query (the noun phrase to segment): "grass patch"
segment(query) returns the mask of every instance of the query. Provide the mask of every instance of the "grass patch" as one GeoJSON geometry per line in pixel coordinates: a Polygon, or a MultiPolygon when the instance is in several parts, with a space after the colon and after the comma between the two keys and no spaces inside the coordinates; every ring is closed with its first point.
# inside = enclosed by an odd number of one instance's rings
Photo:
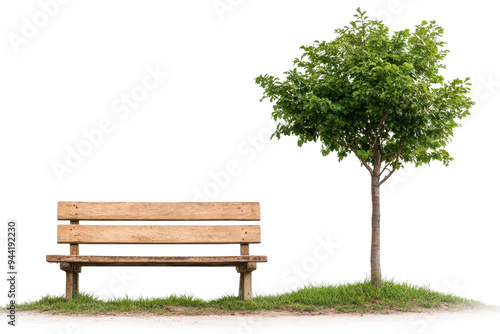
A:
{"type": "Polygon", "coordinates": [[[323,312],[327,310],[337,312],[357,312],[361,313],[374,312],[405,311],[421,311],[426,309],[448,307],[467,308],[484,306],[479,302],[433,291],[426,287],[419,287],[406,283],[397,283],[393,281],[384,281],[380,289],[373,288],[369,281],[334,285],[308,286],[288,293],[264,296],[257,296],[247,301],[240,301],[236,296],[227,296],[217,299],[206,301],[186,295],[174,295],[164,298],[147,298],[131,299],[127,297],[104,301],[97,298],[90,294],[82,293],[74,300],[68,301],[62,296],[57,297],[49,296],[44,297],[39,300],[18,305],[18,310],[30,310],[51,311],[61,313],[82,313],[123,312],[150,312],[159,314],[170,313],[193,314],[216,313],[231,313],[243,311],[270,310],[280,310],[300,312],[323,312]]]}

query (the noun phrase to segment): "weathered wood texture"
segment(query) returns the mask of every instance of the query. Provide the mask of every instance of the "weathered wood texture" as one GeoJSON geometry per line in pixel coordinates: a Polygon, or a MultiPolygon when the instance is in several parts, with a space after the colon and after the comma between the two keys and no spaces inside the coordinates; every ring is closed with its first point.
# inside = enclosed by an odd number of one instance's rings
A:
{"type": "Polygon", "coordinates": [[[75,286],[78,286],[78,276],[74,274],[76,273],[70,272],[66,272],[66,282],[65,295],[66,299],[70,300],[74,298],[78,293],[77,289],[75,289],[75,286]]]}
{"type": "Polygon", "coordinates": [[[229,220],[256,221],[260,220],[260,206],[258,202],[181,202],[175,203],[147,202],[58,202],[58,220],[65,220],[141,220],[168,221],[185,220],[198,221],[229,220]]]}
{"type": "MultiPolygon", "coordinates": [[[[79,272],[81,269],[78,265],[74,270],[70,271],[66,271],[66,299],[72,299],[78,295],[79,291],[79,272]]],[[[77,256],[79,255],[79,244],[70,244],[70,255],[77,256]]],[[[71,226],[79,225],[79,220],[71,220],[70,222],[71,226]]]]}
{"type": "Polygon", "coordinates": [[[243,243],[241,244],[240,245],[240,254],[243,255],[249,255],[249,244],[247,243],[243,243]]]}
{"type": "MultiPolygon", "coordinates": [[[[254,261],[254,263],[248,263],[240,265],[235,269],[240,273],[239,292],[239,300],[249,300],[252,296],[252,291],[251,272],[256,269],[256,265],[254,261]]],[[[249,253],[249,244],[240,244],[240,252],[241,256],[247,256],[249,253]]]]}
{"type": "MultiPolygon", "coordinates": [[[[72,244],[70,244],[70,255],[79,255],[79,245],[74,243],[72,244]]],[[[71,220],[73,221],[70,221],[71,226],[78,225],[79,225],[79,221],[71,220]]]]}
{"type": "Polygon", "coordinates": [[[256,262],[267,262],[267,256],[248,255],[246,256],[192,256],[188,257],[176,256],[88,256],[54,255],[46,255],[47,262],[65,262],[82,266],[234,266],[250,264],[256,262]]]}
{"type": "Polygon", "coordinates": [[[252,298],[252,286],[251,277],[252,273],[250,272],[242,272],[240,273],[239,294],[239,299],[244,301],[249,299],[252,298]]]}
{"type": "Polygon", "coordinates": [[[66,272],[66,286],[65,291],[66,299],[70,300],[77,296],[79,292],[79,272],[81,272],[81,266],[64,262],[60,264],[60,269],[66,272]]]}
{"type": "Polygon", "coordinates": [[[248,221],[260,221],[260,204],[255,202],[161,203],[111,202],[58,202],[58,220],[70,220],[70,225],[58,225],[58,243],[70,243],[70,255],[47,255],[47,261],[61,263],[61,269],[66,272],[66,299],[73,299],[79,291],[78,281],[82,266],[220,266],[225,267],[234,266],[240,275],[239,296],[243,301],[252,297],[251,273],[256,269],[256,262],[267,262],[267,256],[249,255],[249,243],[261,243],[260,225],[218,225],[214,226],[200,225],[169,225],[165,226],[155,225],[79,225],[79,221],[91,220],[106,221],[179,221],[183,220],[200,221],[221,221],[225,220],[248,221]],[[240,244],[240,256],[79,256],[79,244],[240,244]]]}
{"type": "Polygon", "coordinates": [[[113,226],[107,225],[58,225],[58,243],[83,244],[224,244],[251,243],[260,243],[260,225],[190,225],[186,226],[180,225],[117,225],[113,226]]]}

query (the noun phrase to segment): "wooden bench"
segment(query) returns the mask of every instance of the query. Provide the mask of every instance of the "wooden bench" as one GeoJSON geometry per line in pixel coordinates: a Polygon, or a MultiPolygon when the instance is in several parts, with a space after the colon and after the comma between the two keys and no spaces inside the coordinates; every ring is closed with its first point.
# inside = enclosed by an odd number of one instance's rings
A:
{"type": "Polygon", "coordinates": [[[219,266],[224,267],[233,266],[240,275],[239,297],[242,301],[252,297],[251,274],[256,268],[256,262],[267,262],[267,256],[249,255],[249,244],[261,242],[260,225],[80,225],[79,221],[254,221],[260,221],[260,203],[250,202],[212,202],[162,203],[130,202],[58,202],[58,220],[69,220],[70,224],[58,225],[57,240],[58,244],[70,244],[70,255],[46,255],[47,262],[60,263],[60,269],[66,272],[66,298],[71,299],[77,295],[79,290],[79,275],[82,266],[219,266]],[[240,256],[87,256],[79,254],[79,244],[240,244],[240,256]]]}

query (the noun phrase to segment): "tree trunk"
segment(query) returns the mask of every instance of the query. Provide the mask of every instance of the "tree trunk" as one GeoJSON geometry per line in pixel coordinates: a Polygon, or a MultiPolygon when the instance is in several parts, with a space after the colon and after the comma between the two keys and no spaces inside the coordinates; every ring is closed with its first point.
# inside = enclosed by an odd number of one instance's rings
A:
{"type": "Polygon", "coordinates": [[[380,167],[375,164],[374,172],[371,177],[371,184],[372,206],[372,231],[371,254],[371,282],[373,287],[380,288],[382,284],[381,272],[380,263],[380,192],[379,194],[380,186],[380,179],[379,177],[380,167]]]}

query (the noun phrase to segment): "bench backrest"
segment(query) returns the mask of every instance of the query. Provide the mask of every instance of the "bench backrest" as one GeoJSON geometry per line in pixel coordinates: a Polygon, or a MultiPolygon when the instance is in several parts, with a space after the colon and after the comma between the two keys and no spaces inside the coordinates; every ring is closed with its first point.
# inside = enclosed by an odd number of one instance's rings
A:
{"type": "Polygon", "coordinates": [[[260,204],[255,202],[195,202],[173,203],[119,202],[58,202],[58,220],[71,220],[71,225],[58,225],[58,243],[79,244],[239,244],[260,243],[260,225],[79,225],[79,221],[89,220],[114,221],[178,221],[182,220],[197,221],[260,221],[260,204]]]}

